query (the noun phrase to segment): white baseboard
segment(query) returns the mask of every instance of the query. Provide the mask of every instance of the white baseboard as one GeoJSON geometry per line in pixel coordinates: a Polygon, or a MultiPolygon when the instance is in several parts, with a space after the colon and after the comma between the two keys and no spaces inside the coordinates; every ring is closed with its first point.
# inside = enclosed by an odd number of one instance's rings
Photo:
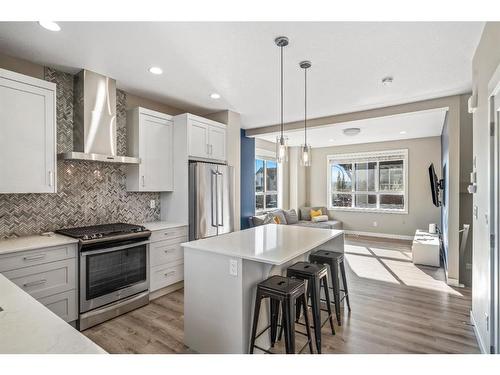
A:
{"type": "Polygon", "coordinates": [[[344,230],[344,233],[348,234],[364,236],[372,237],[387,238],[395,239],[408,240],[413,240],[414,236],[401,235],[384,233],[372,232],[364,232],[358,231],[344,230]]]}
{"type": "Polygon", "coordinates": [[[473,314],[471,310],[470,312],[470,321],[473,327],[474,332],[479,346],[482,354],[489,354],[489,351],[486,351],[486,348],[477,328],[476,322],[473,314]]]}

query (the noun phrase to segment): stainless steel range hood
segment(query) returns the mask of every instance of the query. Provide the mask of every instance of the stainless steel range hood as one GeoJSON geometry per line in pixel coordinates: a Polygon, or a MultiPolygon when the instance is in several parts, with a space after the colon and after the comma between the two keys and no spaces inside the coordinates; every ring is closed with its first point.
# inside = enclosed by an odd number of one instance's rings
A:
{"type": "Polygon", "coordinates": [[[108,77],[83,69],[74,79],[74,107],[73,130],[73,151],[59,154],[59,159],[70,160],[80,160],[130,164],[140,164],[140,158],[117,155],[116,112],[116,81],[108,77]]]}

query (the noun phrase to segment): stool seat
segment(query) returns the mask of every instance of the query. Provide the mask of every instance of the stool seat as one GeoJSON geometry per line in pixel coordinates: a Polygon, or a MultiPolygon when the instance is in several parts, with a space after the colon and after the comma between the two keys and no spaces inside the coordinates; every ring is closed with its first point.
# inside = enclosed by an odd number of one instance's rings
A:
{"type": "Polygon", "coordinates": [[[325,265],[317,263],[313,263],[301,261],[296,263],[289,267],[287,269],[288,274],[296,277],[298,276],[302,276],[307,279],[314,276],[320,278],[325,275],[327,275],[327,268],[325,265]]]}
{"type": "Polygon", "coordinates": [[[285,297],[295,295],[304,291],[304,281],[302,280],[294,279],[277,275],[275,275],[259,283],[258,286],[262,291],[271,293],[273,295],[279,295],[285,297]]]}
{"type": "Polygon", "coordinates": [[[339,264],[343,261],[344,261],[344,253],[342,253],[326,250],[318,250],[311,254],[317,260],[321,259],[326,263],[328,263],[333,260],[339,264]]]}

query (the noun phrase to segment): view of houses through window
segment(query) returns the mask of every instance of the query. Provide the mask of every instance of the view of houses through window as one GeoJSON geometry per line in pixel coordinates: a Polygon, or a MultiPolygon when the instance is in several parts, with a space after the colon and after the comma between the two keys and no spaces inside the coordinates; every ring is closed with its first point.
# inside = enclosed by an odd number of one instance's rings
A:
{"type": "Polygon", "coordinates": [[[407,163],[406,152],[397,152],[393,154],[385,153],[378,155],[365,154],[359,155],[342,155],[329,157],[328,171],[330,178],[330,182],[328,188],[331,208],[360,209],[367,209],[385,211],[406,211],[405,170],[407,163]]]}
{"type": "Polygon", "coordinates": [[[278,204],[278,192],[277,169],[277,163],[275,160],[263,159],[255,159],[255,183],[256,205],[256,212],[260,212],[272,209],[277,208],[278,204]]]}

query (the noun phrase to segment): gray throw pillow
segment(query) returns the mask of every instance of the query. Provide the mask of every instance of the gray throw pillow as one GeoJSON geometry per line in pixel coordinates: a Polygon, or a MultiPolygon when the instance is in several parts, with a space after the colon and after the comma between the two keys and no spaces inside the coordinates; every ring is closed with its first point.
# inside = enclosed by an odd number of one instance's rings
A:
{"type": "Polygon", "coordinates": [[[264,225],[266,224],[273,223],[273,218],[271,215],[267,214],[265,214],[261,215],[253,216],[252,221],[253,219],[253,225],[256,226],[264,225]]]}
{"type": "Polygon", "coordinates": [[[287,224],[287,220],[286,218],[283,210],[279,209],[280,210],[273,211],[269,213],[273,218],[274,220],[274,217],[278,217],[279,219],[280,224],[284,224],[285,225],[287,224]]]}
{"type": "Polygon", "coordinates": [[[287,224],[297,224],[299,220],[298,221],[298,216],[294,208],[289,210],[284,210],[283,212],[285,216],[287,224]]]}

